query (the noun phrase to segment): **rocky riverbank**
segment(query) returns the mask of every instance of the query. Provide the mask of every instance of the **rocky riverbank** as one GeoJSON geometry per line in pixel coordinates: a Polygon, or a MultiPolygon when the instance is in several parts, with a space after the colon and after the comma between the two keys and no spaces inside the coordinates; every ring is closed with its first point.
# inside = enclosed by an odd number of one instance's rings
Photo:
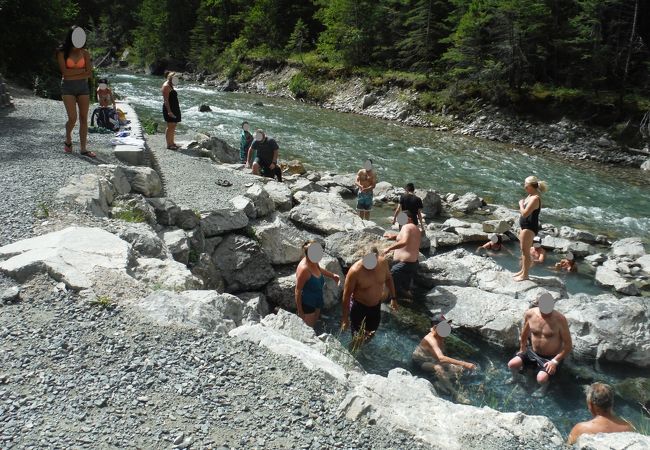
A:
{"type": "MultiPolygon", "coordinates": [[[[570,159],[591,160],[604,163],[638,167],[650,170],[650,149],[632,149],[618,143],[604,130],[573,122],[566,118],[553,122],[543,122],[530,117],[516,115],[485,103],[478,103],[472,111],[463,115],[446,113],[444,109],[440,111],[424,111],[416,102],[418,93],[412,89],[390,84],[377,87],[359,76],[331,82],[321,88],[328,94],[317,104],[322,107],[341,112],[360,114],[413,126],[428,127],[441,131],[473,136],[505,143],[548,151],[570,159]]],[[[237,91],[296,99],[289,88],[292,77],[301,72],[297,66],[286,65],[273,69],[258,68],[249,81],[239,83],[213,75],[186,73],[182,75],[186,80],[212,86],[224,91],[237,91]]]]}
{"type": "MultiPolygon", "coordinates": [[[[297,163],[288,164],[285,184],[250,176],[236,163],[237,152],[218,139],[201,136],[177,154],[164,149],[160,135],[148,139],[153,166],[103,165],[81,174],[72,172],[68,184],[53,192],[48,214],[0,249],[0,271],[10,278],[2,277],[0,401],[1,441],[4,448],[21,448],[46,442],[53,447],[298,448],[457,448],[512,449],[563,448],[563,438],[548,418],[455,404],[439,397],[430,382],[397,368],[386,377],[367,374],[332,335],[317,335],[293,314],[294,271],[305,239],[321,240],[327,254],[322,263],[342,276],[367,242],[387,246],[378,224],[360,219],[345,200],[353,196],[354,175],[307,172],[297,163]]],[[[613,361],[645,368],[650,360],[650,312],[643,296],[569,296],[560,278],[537,277],[520,284],[491,260],[458,249],[440,254],[430,251],[486,239],[488,233],[516,231],[513,211],[483,202],[477,194],[442,194],[422,190],[428,225],[417,284],[427,290],[426,307],[453,316],[455,325],[496,344],[512,348],[527,301],[543,291],[550,291],[567,317],[576,343],[575,361],[613,361]],[[485,308],[486,298],[494,308],[485,308]]],[[[613,243],[575,230],[546,228],[545,247],[590,255],[600,250],[600,262],[641,290],[648,275],[645,251],[636,241],[613,243]]],[[[394,201],[400,190],[384,183],[377,187],[377,203],[394,201]]],[[[340,302],[341,286],[326,284],[326,309],[340,302]]],[[[625,444],[649,445],[646,437],[633,433],[617,436],[625,444]]],[[[581,439],[578,448],[610,448],[593,437],[581,439]]]]}

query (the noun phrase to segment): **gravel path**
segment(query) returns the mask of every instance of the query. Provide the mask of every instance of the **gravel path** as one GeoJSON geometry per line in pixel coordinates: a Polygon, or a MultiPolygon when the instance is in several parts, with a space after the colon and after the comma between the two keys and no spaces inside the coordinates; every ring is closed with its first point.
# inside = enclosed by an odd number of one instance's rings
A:
{"type": "MultiPolygon", "coordinates": [[[[0,110],[0,193],[0,246],[31,236],[31,232],[36,213],[49,203],[58,189],[66,184],[69,177],[94,171],[94,165],[103,162],[116,163],[110,144],[111,134],[89,134],[89,148],[98,154],[98,161],[79,156],[77,152],[72,155],[63,153],[64,131],[66,117],[65,110],[62,102],[35,97],[27,90],[10,87],[16,108],[12,110],[0,110]]],[[[73,144],[75,151],[79,151],[78,126],[73,137],[73,144]]]]}
{"type": "MultiPolygon", "coordinates": [[[[228,200],[243,193],[247,190],[245,184],[259,182],[260,178],[243,172],[222,168],[215,164],[208,158],[198,157],[196,152],[185,149],[177,151],[167,150],[164,134],[146,135],[147,144],[157,160],[163,177],[167,196],[178,204],[194,210],[207,211],[232,207],[228,200]],[[228,180],[233,184],[229,187],[221,187],[216,184],[216,180],[228,180]]],[[[191,137],[187,135],[177,135],[178,144],[189,143],[191,137]]]]}
{"type": "MultiPolygon", "coordinates": [[[[286,448],[309,449],[334,448],[385,449],[424,448],[407,435],[388,432],[378,426],[352,422],[338,417],[337,408],[345,394],[342,387],[317,372],[309,372],[293,359],[276,355],[259,346],[200,331],[157,326],[146,321],[122,307],[107,309],[87,303],[73,294],[57,291],[52,281],[37,279],[22,293],[25,300],[0,306],[0,448],[216,448],[269,449],[286,448]]],[[[0,276],[0,289],[12,282],[0,276]]]]}

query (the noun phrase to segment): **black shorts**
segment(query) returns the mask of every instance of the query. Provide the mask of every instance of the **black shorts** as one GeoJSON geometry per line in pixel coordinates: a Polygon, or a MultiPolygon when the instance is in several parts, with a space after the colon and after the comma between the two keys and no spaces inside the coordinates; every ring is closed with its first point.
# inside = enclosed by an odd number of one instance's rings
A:
{"type": "Polygon", "coordinates": [[[404,262],[400,261],[391,266],[391,274],[398,294],[409,290],[413,279],[417,271],[419,263],[417,261],[413,262],[404,262]]]}
{"type": "Polygon", "coordinates": [[[303,303],[302,305],[303,313],[306,314],[311,314],[315,312],[320,309],[314,306],[308,305],[303,303]]]}
{"type": "Polygon", "coordinates": [[[368,306],[353,300],[350,312],[350,322],[351,330],[353,335],[363,328],[365,333],[374,332],[378,329],[381,318],[381,303],[372,307],[368,306]]]}
{"type": "MultiPolygon", "coordinates": [[[[554,356],[544,356],[536,354],[529,346],[525,353],[519,352],[515,355],[522,359],[524,363],[524,367],[532,367],[539,371],[543,371],[548,373],[544,365],[548,362],[554,358],[554,356]]],[[[557,365],[555,374],[557,374],[563,362],[564,361],[559,361],[561,362],[557,365]]]]}

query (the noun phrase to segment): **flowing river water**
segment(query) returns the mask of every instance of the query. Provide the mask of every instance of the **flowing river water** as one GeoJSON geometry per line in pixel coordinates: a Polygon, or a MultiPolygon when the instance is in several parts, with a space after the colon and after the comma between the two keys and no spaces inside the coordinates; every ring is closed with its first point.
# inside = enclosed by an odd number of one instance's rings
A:
{"type": "MultiPolygon", "coordinates": [[[[607,166],[589,162],[568,161],[553,155],[525,148],[425,129],[410,127],[357,115],[339,113],[284,99],[237,93],[225,93],[195,84],[183,83],[177,88],[182,112],[182,122],[178,127],[179,140],[192,140],[195,132],[204,132],[222,138],[238,149],[240,122],[248,120],[253,128],[262,128],[279,142],[281,159],[299,159],[310,168],[344,173],[357,171],[365,159],[372,158],[380,178],[400,187],[410,180],[421,188],[433,188],[440,192],[474,192],[491,202],[514,207],[523,195],[522,182],[530,173],[548,181],[551,190],[545,195],[542,221],[579,228],[616,238],[640,236],[650,244],[650,176],[636,169],[607,166]],[[210,104],[211,112],[199,113],[200,104],[210,104]]],[[[457,381],[458,389],[475,405],[549,416],[565,436],[576,421],[589,419],[581,386],[593,378],[615,384],[628,377],[648,377],[646,372],[628,367],[605,365],[567,367],[555,381],[545,399],[531,398],[534,384],[512,386],[504,383],[509,374],[506,364],[511,355],[472,336],[454,331],[449,350],[452,355],[476,362],[481,369],[457,381]]],[[[413,306],[403,307],[398,315],[384,313],[380,330],[376,338],[355,355],[367,371],[384,375],[393,367],[403,367],[426,378],[410,362],[411,352],[427,329],[426,312],[416,299],[413,306]]],[[[141,119],[151,119],[160,122],[159,131],[163,130],[160,89],[162,78],[120,73],[109,77],[114,90],[133,104],[141,119]]],[[[568,292],[601,293],[584,265],[579,276],[566,277],[568,292]]],[[[621,415],[649,431],[650,421],[642,415],[640,405],[618,398],[617,410],[621,415]]],[[[338,334],[339,311],[334,311],[322,321],[324,330],[337,335],[345,345],[349,344],[349,333],[338,334]]],[[[495,259],[510,271],[517,264],[515,257],[505,254],[495,259]]],[[[385,210],[372,213],[377,215],[389,212],[385,210]]]]}

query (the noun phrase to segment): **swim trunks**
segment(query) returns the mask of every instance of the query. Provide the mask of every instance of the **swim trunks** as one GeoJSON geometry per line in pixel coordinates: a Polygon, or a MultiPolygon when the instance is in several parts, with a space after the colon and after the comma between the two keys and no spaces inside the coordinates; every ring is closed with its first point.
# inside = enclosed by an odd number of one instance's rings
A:
{"type": "Polygon", "coordinates": [[[412,355],[412,359],[415,364],[420,368],[424,369],[423,365],[428,363],[429,364],[441,364],[439,360],[433,356],[429,354],[426,350],[423,349],[421,345],[418,345],[414,351],[412,355]]]}
{"type": "Polygon", "coordinates": [[[320,277],[317,277],[312,274],[309,279],[305,284],[302,290],[302,306],[304,314],[310,314],[314,312],[318,309],[322,309],[324,305],[323,288],[325,280],[322,272],[320,277]]]}
{"type": "Polygon", "coordinates": [[[365,333],[374,332],[378,329],[381,317],[381,303],[371,307],[355,301],[353,299],[350,314],[350,322],[352,334],[356,334],[363,326],[365,333]]]}
{"type": "Polygon", "coordinates": [[[62,95],[71,95],[76,96],[85,95],[89,95],[90,91],[89,86],[88,79],[74,80],[68,80],[62,79],[61,84],[61,91],[62,95]]]}
{"type": "Polygon", "coordinates": [[[419,263],[417,261],[413,262],[407,262],[399,261],[391,267],[391,273],[398,295],[410,289],[411,283],[417,271],[419,263]]]}
{"type": "MultiPolygon", "coordinates": [[[[555,357],[553,356],[545,356],[539,355],[533,351],[529,346],[525,353],[519,352],[515,355],[522,359],[524,363],[524,367],[535,367],[539,371],[543,371],[548,373],[546,368],[543,366],[549,361],[555,357]]],[[[563,361],[560,361],[556,368],[556,375],[562,365],[563,361]]]]}
{"type": "Polygon", "coordinates": [[[369,192],[359,192],[357,200],[357,210],[369,211],[372,209],[373,201],[373,191],[369,192]]]}

